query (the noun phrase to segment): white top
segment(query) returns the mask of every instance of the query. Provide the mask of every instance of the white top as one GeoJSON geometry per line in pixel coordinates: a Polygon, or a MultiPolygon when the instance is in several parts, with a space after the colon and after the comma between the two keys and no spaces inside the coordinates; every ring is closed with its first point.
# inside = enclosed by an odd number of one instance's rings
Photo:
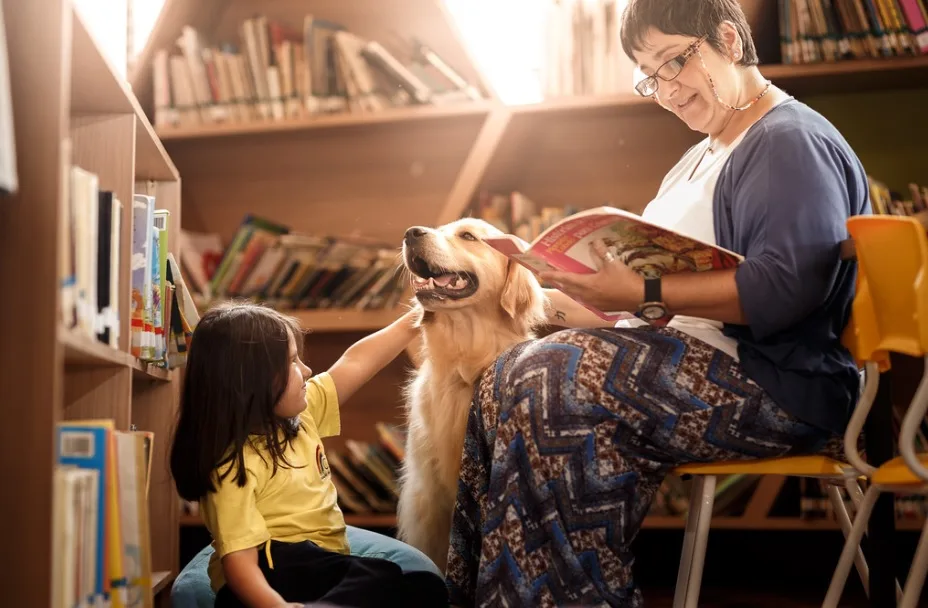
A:
{"type": "MultiPolygon", "coordinates": [[[[724,147],[716,143],[712,151],[708,151],[709,142],[707,138],[691,148],[665,177],[656,196],[647,206],[642,214],[643,219],[712,244],[716,244],[714,229],[713,199],[716,182],[725,163],[732,151],[744,137],[745,131],[729,145],[724,147]]],[[[722,334],[723,323],[717,321],[680,315],[675,315],[667,325],[686,333],[728,354],[738,360],[737,341],[722,334]]],[[[647,324],[641,319],[617,322],[616,327],[633,327],[647,324]]]]}

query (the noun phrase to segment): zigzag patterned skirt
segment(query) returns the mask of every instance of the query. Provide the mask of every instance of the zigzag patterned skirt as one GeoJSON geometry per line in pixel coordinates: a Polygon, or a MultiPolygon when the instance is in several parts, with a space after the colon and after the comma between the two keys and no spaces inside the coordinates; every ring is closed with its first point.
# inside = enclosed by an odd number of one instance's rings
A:
{"type": "Polygon", "coordinates": [[[518,346],[503,354],[479,381],[468,423],[457,502],[454,513],[447,579],[454,606],[642,606],[642,597],[632,578],[633,556],[629,548],[665,475],[676,465],[695,461],[765,457],[819,452],[831,437],[783,412],[740,368],[730,356],[677,330],[649,328],[567,330],[518,346]]]}

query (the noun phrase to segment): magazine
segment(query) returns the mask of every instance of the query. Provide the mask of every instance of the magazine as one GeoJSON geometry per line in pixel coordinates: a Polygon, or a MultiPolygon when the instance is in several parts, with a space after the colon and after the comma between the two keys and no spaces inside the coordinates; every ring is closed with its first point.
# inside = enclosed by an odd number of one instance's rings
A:
{"type": "MultiPolygon", "coordinates": [[[[530,244],[510,234],[482,239],[489,245],[525,266],[537,274],[547,270],[592,274],[599,270],[591,244],[601,239],[616,257],[644,277],[655,277],[667,274],[734,268],[744,259],[735,253],[649,222],[637,215],[617,208],[604,206],[579,212],[565,218],[545,230],[530,244]]],[[[615,321],[631,317],[628,311],[602,311],[586,306],[604,320],[615,321]]]]}

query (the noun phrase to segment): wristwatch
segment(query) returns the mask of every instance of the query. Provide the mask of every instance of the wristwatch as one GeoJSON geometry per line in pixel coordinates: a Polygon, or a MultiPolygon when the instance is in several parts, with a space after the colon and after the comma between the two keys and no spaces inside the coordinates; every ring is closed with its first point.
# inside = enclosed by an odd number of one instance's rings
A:
{"type": "Polygon", "coordinates": [[[651,322],[658,321],[667,317],[667,309],[661,298],[661,280],[658,276],[657,278],[646,278],[644,282],[644,302],[639,306],[638,315],[645,320],[651,322]]]}

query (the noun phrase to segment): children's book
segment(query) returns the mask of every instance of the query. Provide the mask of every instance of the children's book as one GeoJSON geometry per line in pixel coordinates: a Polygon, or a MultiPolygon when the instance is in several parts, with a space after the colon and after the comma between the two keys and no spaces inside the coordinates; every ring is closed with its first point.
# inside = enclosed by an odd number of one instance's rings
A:
{"type": "MultiPolygon", "coordinates": [[[[545,230],[531,244],[510,234],[483,239],[486,243],[538,274],[549,270],[587,274],[598,273],[598,265],[592,244],[601,238],[609,250],[620,260],[644,277],[654,277],[683,272],[695,272],[736,267],[744,258],[740,255],[717,246],[651,223],[637,215],[614,207],[603,206],[579,212],[565,218],[545,230]]],[[[602,311],[583,304],[590,310],[605,320],[616,321],[630,317],[630,313],[625,311],[602,311]]]]}

